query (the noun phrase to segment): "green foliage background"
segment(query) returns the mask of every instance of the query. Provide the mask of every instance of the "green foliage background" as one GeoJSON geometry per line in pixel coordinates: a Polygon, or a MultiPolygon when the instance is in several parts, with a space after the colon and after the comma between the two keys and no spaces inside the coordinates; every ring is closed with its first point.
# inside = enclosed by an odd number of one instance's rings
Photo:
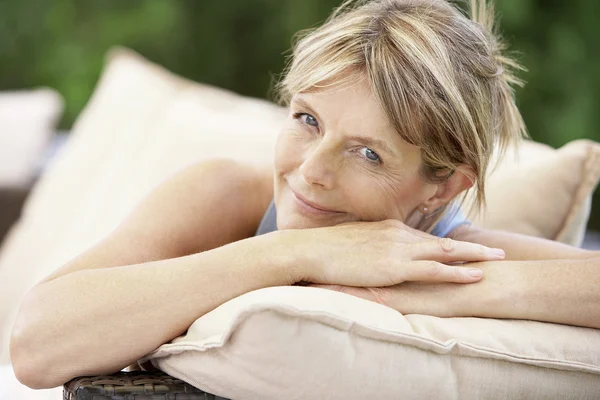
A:
{"type": "MultiPolygon", "coordinates": [[[[66,112],[61,127],[69,128],[91,94],[101,71],[106,50],[113,45],[123,45],[134,49],[150,59],[185,77],[223,87],[250,96],[267,97],[272,78],[281,72],[292,36],[296,31],[316,25],[324,20],[341,0],[0,0],[0,90],[47,86],[58,89],[66,100],[66,112]]],[[[527,81],[526,87],[517,91],[518,102],[532,137],[556,147],[576,138],[600,139],[600,54],[598,50],[600,2],[588,0],[496,0],[501,30],[522,64],[529,70],[521,76],[527,81]]],[[[600,230],[600,199],[596,197],[591,226],[600,230]]]]}

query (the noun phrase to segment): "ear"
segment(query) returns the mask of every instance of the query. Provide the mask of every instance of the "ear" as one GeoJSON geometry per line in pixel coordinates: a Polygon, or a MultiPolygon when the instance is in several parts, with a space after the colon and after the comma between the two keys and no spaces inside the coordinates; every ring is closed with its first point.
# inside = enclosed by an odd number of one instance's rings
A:
{"type": "Polygon", "coordinates": [[[430,210],[435,210],[451,201],[455,197],[462,192],[470,188],[474,185],[476,175],[471,167],[464,165],[460,165],[453,173],[453,174],[442,183],[436,185],[437,189],[434,195],[425,200],[424,205],[426,207],[430,210]]]}

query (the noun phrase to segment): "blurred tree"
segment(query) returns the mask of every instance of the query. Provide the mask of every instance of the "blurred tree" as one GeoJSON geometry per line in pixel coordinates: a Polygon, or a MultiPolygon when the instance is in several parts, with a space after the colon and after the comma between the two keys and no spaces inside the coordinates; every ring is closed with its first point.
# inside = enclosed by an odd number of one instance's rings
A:
{"type": "MultiPolygon", "coordinates": [[[[148,58],[185,77],[233,90],[249,96],[267,97],[271,82],[282,70],[292,35],[298,30],[319,25],[341,0],[55,0],[0,0],[0,90],[47,86],[60,90],[68,105],[61,127],[69,128],[91,94],[101,71],[106,50],[115,44],[130,47],[148,58]]],[[[521,75],[527,82],[526,88],[517,90],[518,101],[531,135],[536,140],[558,147],[571,140],[585,137],[600,141],[600,82],[600,53],[596,50],[600,33],[597,18],[600,13],[600,2],[585,0],[496,0],[501,30],[522,63],[529,71],[521,75]]],[[[600,198],[594,200],[593,226],[600,230],[600,198]]]]}

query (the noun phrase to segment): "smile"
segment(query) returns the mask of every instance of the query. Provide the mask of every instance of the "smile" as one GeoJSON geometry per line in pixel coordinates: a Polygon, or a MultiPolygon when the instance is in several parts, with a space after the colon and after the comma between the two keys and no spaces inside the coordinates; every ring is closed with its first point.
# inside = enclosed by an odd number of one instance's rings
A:
{"type": "Polygon", "coordinates": [[[328,209],[316,203],[311,202],[292,190],[294,197],[296,206],[304,213],[315,216],[337,215],[343,212],[328,209]]]}

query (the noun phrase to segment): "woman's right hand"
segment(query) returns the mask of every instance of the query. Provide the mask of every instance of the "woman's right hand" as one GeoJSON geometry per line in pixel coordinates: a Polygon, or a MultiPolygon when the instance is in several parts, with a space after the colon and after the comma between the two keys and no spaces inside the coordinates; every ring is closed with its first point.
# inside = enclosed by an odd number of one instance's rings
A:
{"type": "Polygon", "coordinates": [[[472,283],[480,280],[483,274],[480,269],[469,268],[468,262],[503,260],[504,250],[489,248],[479,244],[438,237],[411,228],[396,219],[377,222],[359,222],[343,224],[329,227],[278,231],[285,257],[292,260],[293,272],[298,281],[304,281],[313,283],[365,287],[376,287],[389,286],[409,281],[472,283]]]}

